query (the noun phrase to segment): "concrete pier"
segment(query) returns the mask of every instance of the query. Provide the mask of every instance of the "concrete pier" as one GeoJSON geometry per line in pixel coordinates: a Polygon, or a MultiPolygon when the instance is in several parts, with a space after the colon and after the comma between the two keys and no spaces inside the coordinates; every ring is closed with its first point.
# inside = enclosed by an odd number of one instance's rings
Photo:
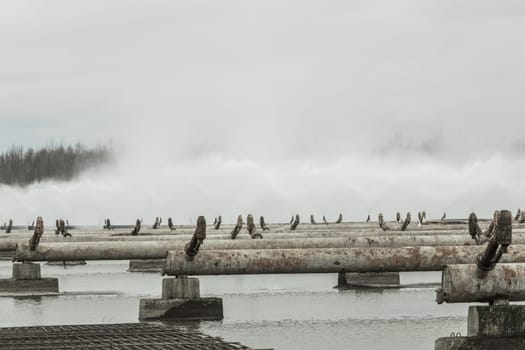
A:
{"type": "Polygon", "coordinates": [[[12,278],[18,280],[36,280],[41,279],[41,271],[40,264],[28,263],[14,263],[12,266],[12,278]]]}
{"type": "Polygon", "coordinates": [[[56,295],[59,291],[57,278],[42,278],[41,275],[40,265],[32,263],[14,263],[12,267],[12,278],[8,278],[0,279],[0,295],[7,296],[28,296],[51,295],[56,295]]]}
{"type": "Polygon", "coordinates": [[[351,273],[339,272],[337,288],[340,289],[367,288],[400,288],[400,277],[399,272],[360,273],[351,273]]]}
{"type": "Polygon", "coordinates": [[[478,305],[469,307],[468,316],[468,321],[467,336],[503,336],[507,337],[520,336],[525,337],[525,306],[521,305],[478,305]]]}
{"type": "Polygon", "coordinates": [[[13,256],[15,255],[15,251],[14,250],[8,251],[1,251],[0,249],[0,260],[12,260],[13,256]]]}
{"type": "Polygon", "coordinates": [[[156,273],[160,273],[166,262],[165,259],[145,259],[141,260],[137,259],[133,259],[129,261],[129,265],[128,272],[139,272],[143,273],[145,272],[156,273]]]}
{"type": "Polygon", "coordinates": [[[525,349],[525,337],[488,337],[484,336],[472,337],[460,337],[448,337],[438,338],[435,343],[435,350],[494,350],[498,349],[513,350],[521,350],[525,349]]]}
{"type": "Polygon", "coordinates": [[[508,305],[486,306],[478,305],[469,307],[467,336],[459,337],[445,337],[437,339],[435,343],[435,350],[475,350],[482,349],[491,350],[496,349],[517,350],[521,350],[525,348],[525,305],[508,305]]]}
{"type": "Polygon", "coordinates": [[[196,278],[178,277],[180,278],[169,278],[163,279],[162,288],[162,299],[141,299],[139,309],[139,320],[145,320],[223,320],[223,310],[222,299],[218,298],[200,298],[200,291],[199,280],[196,278]]]}

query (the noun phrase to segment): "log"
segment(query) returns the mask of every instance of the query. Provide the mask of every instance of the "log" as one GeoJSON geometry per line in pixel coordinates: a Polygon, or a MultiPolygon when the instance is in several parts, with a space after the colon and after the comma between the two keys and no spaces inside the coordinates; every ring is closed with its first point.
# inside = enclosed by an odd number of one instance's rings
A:
{"type": "Polygon", "coordinates": [[[437,292],[437,302],[440,304],[444,302],[451,303],[492,302],[503,299],[510,301],[525,301],[525,264],[499,264],[483,278],[476,277],[477,265],[452,265],[445,268],[442,275],[442,286],[437,292]]]}
{"type": "MultiPolygon", "coordinates": [[[[15,260],[20,261],[52,261],[75,260],[116,260],[139,259],[165,259],[168,250],[183,250],[187,241],[179,240],[170,241],[150,241],[132,242],[128,241],[114,242],[72,242],[42,243],[32,252],[26,244],[20,244],[16,247],[15,260]]],[[[426,246],[459,246],[476,245],[475,241],[468,237],[460,236],[415,236],[409,237],[397,236],[383,237],[329,238],[258,240],[247,239],[241,240],[205,240],[200,247],[200,250],[262,249],[301,249],[324,248],[356,248],[426,246]]],[[[525,236],[521,236],[515,243],[525,244],[525,236]]]]}
{"type": "MultiPolygon", "coordinates": [[[[446,265],[457,264],[474,264],[477,256],[483,248],[482,246],[450,247],[432,247],[372,248],[301,249],[247,250],[203,250],[189,262],[181,251],[169,251],[167,257],[164,273],[170,275],[209,275],[311,273],[363,272],[437,271],[444,269],[446,265]]],[[[512,246],[503,259],[507,262],[525,262],[525,246],[512,246]]]]}
{"type": "MultiPolygon", "coordinates": [[[[363,236],[358,234],[326,232],[322,234],[298,233],[266,233],[264,242],[250,243],[251,239],[248,235],[239,237],[233,241],[230,235],[208,235],[206,240],[203,244],[202,249],[207,249],[211,246],[220,248],[211,249],[253,249],[259,249],[292,248],[357,247],[391,247],[414,246],[453,246],[476,245],[476,242],[467,235],[433,235],[429,234],[423,235],[401,235],[397,234],[392,236],[380,235],[363,236]]],[[[72,246],[77,243],[96,243],[109,244],[123,242],[139,244],[143,242],[173,242],[181,246],[190,240],[192,236],[161,235],[163,236],[135,236],[105,237],[85,237],[75,236],[71,238],[65,238],[52,236],[48,237],[43,236],[39,244],[68,244],[72,246]]],[[[0,239],[0,251],[15,251],[18,244],[26,243],[28,239],[11,239],[0,239]]],[[[525,234],[513,234],[513,240],[514,244],[525,244],[525,234]]]]}

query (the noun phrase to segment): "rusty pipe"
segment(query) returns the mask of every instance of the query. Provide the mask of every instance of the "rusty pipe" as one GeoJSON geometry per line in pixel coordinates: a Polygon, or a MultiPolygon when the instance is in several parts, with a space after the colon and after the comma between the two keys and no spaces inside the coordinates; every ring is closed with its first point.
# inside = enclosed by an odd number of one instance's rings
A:
{"type": "Polygon", "coordinates": [[[477,277],[476,272],[478,268],[476,264],[468,265],[454,265],[448,266],[443,270],[442,279],[442,287],[437,290],[437,297],[436,301],[440,304],[444,302],[451,303],[490,302],[505,299],[509,301],[525,301],[525,268],[525,264],[500,264],[496,266],[483,278],[477,277]]]}
{"type": "MultiPolygon", "coordinates": [[[[482,248],[478,246],[452,247],[436,247],[364,248],[293,249],[241,250],[215,250],[203,251],[192,261],[188,261],[182,251],[168,251],[164,273],[170,275],[202,275],[257,274],[310,273],[365,272],[435,271],[444,269],[445,265],[456,264],[471,264],[476,262],[476,256],[482,248]]],[[[506,262],[525,262],[525,246],[512,246],[503,258],[506,262]]]]}
{"type": "MultiPolygon", "coordinates": [[[[12,242],[8,250],[16,250],[15,257],[18,261],[32,260],[37,261],[89,260],[122,259],[164,259],[168,250],[178,250],[184,248],[184,240],[129,241],[85,242],[63,241],[59,242],[41,242],[35,252],[30,252],[28,247],[22,243],[12,242]],[[141,258],[142,250],[147,252],[141,258]],[[123,253],[114,254],[115,250],[123,253]],[[129,258],[125,252],[129,251],[129,258]],[[109,248],[111,253],[107,253],[109,248]]],[[[476,242],[464,236],[382,236],[384,237],[326,238],[296,239],[276,239],[254,240],[250,239],[226,240],[205,240],[200,247],[201,250],[259,249],[304,249],[327,248],[363,248],[386,247],[427,246],[475,246],[476,242]]],[[[513,238],[517,244],[525,244],[525,235],[513,238]]]]}

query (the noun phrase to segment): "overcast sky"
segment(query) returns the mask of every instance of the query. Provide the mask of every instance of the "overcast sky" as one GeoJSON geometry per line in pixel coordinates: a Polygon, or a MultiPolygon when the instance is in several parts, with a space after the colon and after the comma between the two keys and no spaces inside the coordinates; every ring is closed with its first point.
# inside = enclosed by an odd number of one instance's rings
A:
{"type": "Polygon", "coordinates": [[[0,4],[0,150],[12,145],[41,146],[53,142],[96,144],[111,142],[119,158],[113,165],[86,173],[71,183],[40,183],[24,189],[0,187],[0,220],[12,217],[23,224],[38,214],[47,218],[68,217],[72,223],[98,223],[110,216],[114,223],[131,223],[138,217],[151,222],[155,216],[173,216],[175,223],[190,223],[200,214],[212,218],[222,213],[224,220],[232,223],[238,214],[266,215],[268,221],[281,221],[298,212],[305,218],[311,213],[334,220],[341,211],[346,219],[361,220],[382,210],[389,219],[397,212],[425,210],[431,216],[466,217],[471,210],[488,217],[494,209],[525,207],[525,97],[525,3],[521,1],[374,1],[242,0],[144,1],[78,1],[6,1],[0,4]]]}

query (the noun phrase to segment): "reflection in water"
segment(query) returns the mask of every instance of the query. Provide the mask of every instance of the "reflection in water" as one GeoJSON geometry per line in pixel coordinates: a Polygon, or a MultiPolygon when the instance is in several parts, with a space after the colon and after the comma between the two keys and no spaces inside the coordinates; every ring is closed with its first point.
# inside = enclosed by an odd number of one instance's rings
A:
{"type": "MultiPolygon", "coordinates": [[[[194,328],[214,336],[219,336],[229,341],[238,341],[251,347],[283,349],[431,349],[436,338],[455,332],[466,332],[466,305],[436,305],[434,288],[416,289],[393,289],[377,290],[363,289],[339,291],[333,288],[337,280],[337,274],[319,275],[300,275],[222,276],[199,277],[202,296],[217,296],[223,298],[225,320],[218,322],[167,322],[170,326],[194,328]]],[[[162,276],[155,274],[127,273],[128,262],[90,262],[86,265],[67,268],[42,265],[43,276],[58,276],[62,295],[36,298],[0,298],[0,308],[4,317],[0,318],[0,326],[138,322],[138,301],[144,297],[160,297],[162,276]]],[[[400,276],[411,283],[436,278],[435,274],[400,276]]],[[[10,262],[0,262],[0,271],[10,271],[10,262]]]]}
{"type": "Polygon", "coordinates": [[[41,304],[43,297],[41,296],[21,296],[19,297],[13,297],[12,299],[14,300],[15,306],[20,305],[32,305],[36,306],[41,304]]]}

